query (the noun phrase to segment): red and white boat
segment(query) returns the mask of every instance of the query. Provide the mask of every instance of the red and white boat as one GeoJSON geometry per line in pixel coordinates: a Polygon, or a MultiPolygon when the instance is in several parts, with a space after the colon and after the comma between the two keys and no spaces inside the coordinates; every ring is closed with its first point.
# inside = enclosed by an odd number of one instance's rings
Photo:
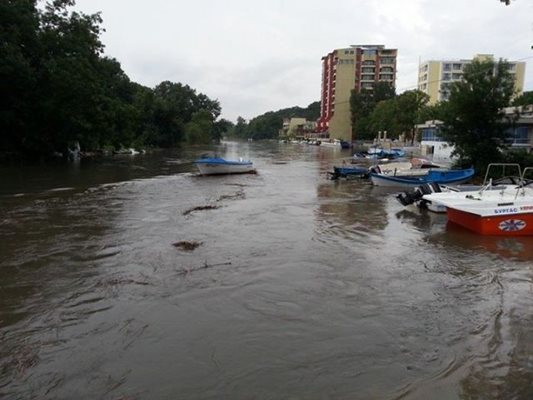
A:
{"type": "MultiPolygon", "coordinates": [[[[475,191],[447,192],[435,193],[424,195],[423,199],[446,207],[447,216],[449,221],[482,235],[521,236],[528,236],[533,235],[533,181],[526,181],[525,177],[527,172],[533,171],[533,167],[528,167],[519,175],[518,184],[505,185],[493,187],[491,180],[484,184],[481,189],[475,191]]],[[[489,169],[493,166],[500,166],[504,164],[490,164],[489,169]]],[[[490,170],[487,170],[486,179],[490,170]]]]}

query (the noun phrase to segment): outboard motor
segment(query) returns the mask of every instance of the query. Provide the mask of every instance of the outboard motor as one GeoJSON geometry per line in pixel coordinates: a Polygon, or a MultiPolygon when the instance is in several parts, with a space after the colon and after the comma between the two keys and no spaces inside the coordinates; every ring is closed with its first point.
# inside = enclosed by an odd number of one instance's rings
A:
{"type": "Polygon", "coordinates": [[[405,191],[396,195],[395,197],[402,205],[407,206],[412,204],[421,199],[424,194],[417,189],[419,188],[417,188],[410,192],[405,191]]]}
{"type": "Polygon", "coordinates": [[[425,183],[417,187],[410,192],[406,191],[397,195],[396,194],[396,198],[402,205],[407,206],[419,201],[423,201],[422,197],[427,194],[441,192],[441,188],[437,183],[433,182],[428,182],[430,183],[425,183]]]}

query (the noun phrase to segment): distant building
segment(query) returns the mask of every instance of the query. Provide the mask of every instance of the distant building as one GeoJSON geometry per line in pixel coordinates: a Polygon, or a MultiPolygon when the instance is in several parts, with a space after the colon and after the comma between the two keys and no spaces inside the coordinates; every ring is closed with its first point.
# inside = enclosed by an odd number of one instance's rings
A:
{"type": "Polygon", "coordinates": [[[292,117],[294,118],[284,118],[282,128],[279,133],[280,136],[304,136],[308,133],[314,131],[316,128],[316,123],[313,121],[307,121],[306,118],[292,117]]]}
{"type": "MultiPolygon", "coordinates": [[[[521,149],[531,153],[533,150],[533,104],[528,106],[508,107],[503,109],[505,117],[514,121],[512,126],[507,131],[507,135],[506,144],[510,150],[517,150],[521,149]]],[[[433,155],[433,160],[449,160],[454,149],[454,146],[445,141],[439,131],[444,122],[437,120],[431,120],[415,126],[421,137],[421,151],[422,155],[433,155]]]]}
{"type": "Polygon", "coordinates": [[[372,90],[375,82],[388,82],[395,87],[396,75],[397,49],[387,49],[382,45],[353,45],[347,48],[337,49],[322,58],[322,74],[321,113],[316,128],[320,132],[329,132],[329,137],[348,141],[352,141],[352,135],[350,99],[352,89],[359,93],[362,89],[372,90]]]}
{"type": "Polygon", "coordinates": [[[533,105],[526,105],[528,106],[509,107],[505,108],[504,111],[506,116],[515,120],[512,127],[508,131],[508,135],[507,144],[514,149],[523,149],[529,152],[533,152],[533,105]]]}
{"type": "Polygon", "coordinates": [[[432,154],[434,161],[448,161],[452,159],[452,153],[455,148],[441,137],[439,133],[440,126],[442,126],[443,122],[438,120],[431,120],[415,126],[420,135],[421,139],[420,144],[421,150],[421,154],[427,156],[432,154]]]}
{"type": "MultiPolygon", "coordinates": [[[[455,60],[427,61],[421,64],[419,68],[418,81],[418,89],[423,92],[429,95],[430,99],[428,103],[432,105],[440,101],[448,100],[452,83],[463,80],[463,72],[466,65],[471,64],[473,60],[494,60],[493,55],[481,54],[483,55],[477,55],[471,60],[455,60]]],[[[516,95],[520,95],[523,91],[525,75],[525,62],[509,62],[509,70],[515,77],[515,89],[516,95]]]]}

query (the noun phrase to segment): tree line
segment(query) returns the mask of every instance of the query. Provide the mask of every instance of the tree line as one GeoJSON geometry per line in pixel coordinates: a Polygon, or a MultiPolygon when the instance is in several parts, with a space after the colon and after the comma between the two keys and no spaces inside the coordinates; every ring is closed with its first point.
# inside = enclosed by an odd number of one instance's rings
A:
{"type": "Polygon", "coordinates": [[[320,115],[320,102],[317,101],[310,104],[305,108],[299,107],[298,106],[281,109],[277,111],[270,111],[246,121],[243,117],[239,116],[236,124],[228,129],[228,136],[239,139],[270,139],[277,138],[283,125],[283,120],[286,118],[298,117],[307,119],[309,121],[317,121],[320,115]]]}
{"type": "Polygon", "coordinates": [[[0,157],[17,159],[23,157],[41,158],[56,154],[68,154],[68,149],[79,144],[82,150],[89,151],[127,147],[170,147],[186,141],[190,143],[205,143],[218,140],[231,125],[229,121],[219,119],[221,108],[218,100],[213,100],[185,84],[163,81],[153,89],[131,81],[122,69],[118,61],[103,54],[104,46],[100,40],[102,19],[99,13],[91,15],[71,11],[75,0],[54,0],[42,4],[37,0],[1,0],[0,5],[0,152],[0,157]]]}

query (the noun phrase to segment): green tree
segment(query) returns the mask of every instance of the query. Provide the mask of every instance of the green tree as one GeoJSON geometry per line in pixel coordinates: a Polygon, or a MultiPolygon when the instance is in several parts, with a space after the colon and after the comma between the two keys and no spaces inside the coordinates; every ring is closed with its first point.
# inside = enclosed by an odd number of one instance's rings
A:
{"type": "Polygon", "coordinates": [[[370,139],[375,136],[375,132],[372,132],[372,125],[374,121],[372,120],[371,115],[377,104],[382,101],[391,99],[395,97],[395,90],[393,86],[386,82],[377,82],[372,89],[363,89],[359,92],[352,90],[350,98],[350,104],[352,128],[354,136],[359,139],[370,139]]]}
{"type": "Polygon", "coordinates": [[[387,100],[383,100],[377,103],[367,120],[367,124],[366,128],[372,138],[376,136],[378,131],[387,131],[387,137],[393,139],[398,138],[400,134],[404,134],[407,139],[413,139],[414,128],[415,124],[419,122],[419,116],[422,109],[429,100],[427,95],[417,90],[407,91],[393,98],[387,100]]]}
{"type": "Polygon", "coordinates": [[[0,151],[7,153],[21,152],[25,148],[26,137],[32,130],[31,118],[35,113],[34,104],[34,90],[38,87],[36,71],[40,49],[38,34],[40,22],[35,0],[2,0],[0,4],[0,129],[0,151]]]}
{"type": "Polygon", "coordinates": [[[212,140],[216,142],[218,142],[223,138],[224,134],[228,133],[229,132],[233,129],[234,125],[231,121],[225,119],[221,119],[219,120],[214,122],[213,126],[212,135],[212,140]]]}
{"type": "Polygon", "coordinates": [[[395,89],[389,82],[376,82],[373,89],[373,100],[375,104],[379,103],[381,101],[391,99],[396,96],[395,89]]]}
{"type": "Polygon", "coordinates": [[[189,144],[205,144],[210,143],[212,138],[213,122],[213,117],[209,111],[205,110],[201,110],[196,112],[192,115],[191,121],[185,125],[185,131],[186,139],[189,144]]]}
{"type": "Polygon", "coordinates": [[[65,151],[71,141],[83,140],[90,136],[95,130],[97,115],[95,111],[103,95],[99,70],[103,46],[99,39],[101,18],[99,14],[87,15],[68,11],[75,1],[69,0],[56,0],[46,4],[41,16],[39,39],[41,48],[37,73],[38,85],[35,95],[38,110],[33,119],[36,123],[31,136],[35,139],[31,145],[41,152],[65,151]]]}
{"type": "Polygon", "coordinates": [[[107,146],[117,147],[142,146],[175,146],[185,139],[185,128],[188,123],[193,122],[188,128],[189,138],[199,136],[190,134],[199,126],[203,128],[208,115],[211,126],[203,130],[216,141],[228,126],[223,122],[215,123],[221,112],[220,103],[186,85],[166,81],[151,89],[131,82],[116,59],[103,56],[103,45],[100,40],[102,20],[99,13],[88,15],[72,11],[75,0],[50,0],[37,8],[37,0],[5,0],[0,2],[0,130],[0,153],[31,156],[46,156],[58,151],[66,155],[68,148],[79,142],[83,150],[94,150],[107,146]]]}
{"type": "Polygon", "coordinates": [[[451,93],[443,120],[444,124],[442,131],[444,137],[455,146],[455,152],[459,157],[461,164],[474,166],[478,172],[485,170],[488,163],[500,161],[502,155],[502,151],[505,147],[506,130],[512,123],[503,117],[503,108],[508,106],[514,90],[514,79],[508,71],[508,63],[501,61],[475,61],[466,67],[463,76],[463,81],[454,83],[451,88],[451,93]]]}
{"type": "Polygon", "coordinates": [[[431,105],[427,104],[421,107],[418,117],[417,123],[423,123],[430,120],[443,120],[445,116],[446,112],[445,110],[447,106],[448,102],[440,102],[431,105]]]}
{"type": "Polygon", "coordinates": [[[278,113],[274,112],[268,112],[250,120],[247,131],[247,137],[258,139],[268,139],[272,138],[277,137],[281,128],[283,124],[283,120],[278,113]]]}
{"type": "Polygon", "coordinates": [[[515,106],[533,105],[533,91],[526,91],[512,101],[512,105],[515,106]]]}
{"type": "Polygon", "coordinates": [[[387,131],[388,137],[391,138],[397,136],[398,129],[397,125],[398,105],[396,99],[382,100],[375,106],[371,114],[366,119],[367,124],[366,129],[369,134],[367,138],[370,139],[376,137],[379,131],[387,131]]]}
{"type": "MultiPolygon", "coordinates": [[[[197,94],[195,90],[188,86],[168,81],[158,84],[154,90],[154,99],[155,103],[153,117],[153,125],[158,132],[156,140],[156,145],[164,147],[169,147],[174,146],[185,139],[189,141],[190,135],[185,136],[185,128],[187,124],[193,120],[193,116],[201,111],[205,113],[201,113],[201,122],[196,120],[193,126],[203,126],[206,117],[205,112],[210,115],[211,124],[213,124],[216,118],[220,115],[221,109],[218,101],[209,99],[205,94],[197,94]]],[[[193,128],[189,127],[189,131],[193,128]]],[[[196,128],[192,129],[196,132],[196,128]]],[[[196,137],[199,135],[192,135],[196,137]]]]}
{"type": "Polygon", "coordinates": [[[247,134],[248,130],[248,126],[246,121],[243,117],[239,116],[237,119],[237,122],[233,130],[233,135],[238,138],[245,138],[247,134]]]}
{"type": "Polygon", "coordinates": [[[420,113],[421,111],[429,101],[429,96],[426,94],[418,90],[413,90],[404,92],[395,98],[396,106],[398,111],[396,117],[396,124],[397,134],[404,134],[407,140],[408,139],[414,140],[415,125],[420,121],[420,113]]]}

